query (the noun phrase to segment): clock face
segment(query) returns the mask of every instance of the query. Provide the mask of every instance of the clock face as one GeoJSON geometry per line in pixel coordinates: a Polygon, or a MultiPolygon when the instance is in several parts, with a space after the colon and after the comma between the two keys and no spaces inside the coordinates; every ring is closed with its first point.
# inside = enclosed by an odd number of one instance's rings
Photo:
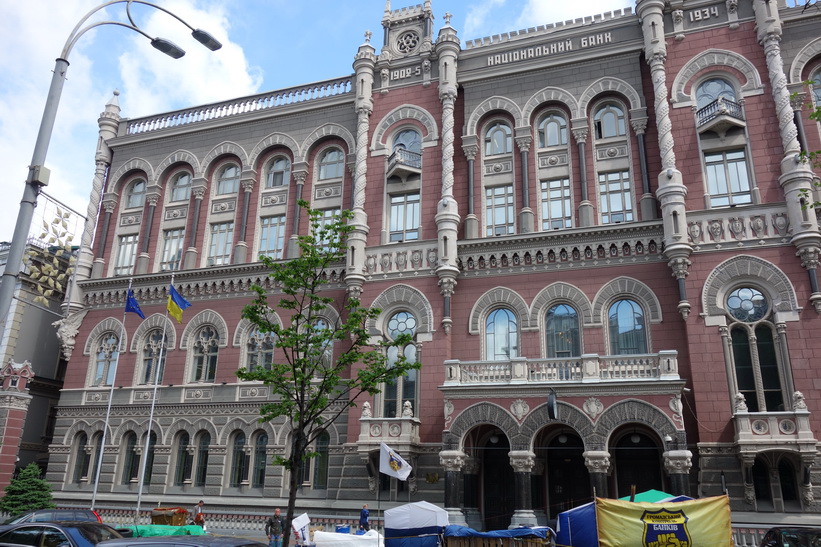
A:
{"type": "Polygon", "coordinates": [[[402,33],[397,40],[396,45],[398,51],[404,54],[408,54],[414,51],[419,46],[420,40],[419,34],[415,31],[407,31],[402,33]]]}

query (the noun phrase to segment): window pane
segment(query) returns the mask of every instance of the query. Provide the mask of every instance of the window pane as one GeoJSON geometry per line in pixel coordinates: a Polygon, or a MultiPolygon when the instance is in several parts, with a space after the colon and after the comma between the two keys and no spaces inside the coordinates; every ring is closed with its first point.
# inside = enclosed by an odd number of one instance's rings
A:
{"type": "Polygon", "coordinates": [[[142,207],[144,204],[146,188],[146,182],[139,180],[131,184],[128,194],[126,205],[126,208],[135,208],[142,207]]]}
{"type": "Polygon", "coordinates": [[[219,338],[216,330],[212,327],[207,325],[201,329],[197,334],[193,349],[194,351],[194,363],[191,382],[214,382],[219,346],[219,338]]]}
{"type": "Polygon", "coordinates": [[[260,245],[259,254],[267,256],[273,259],[282,259],[284,249],[285,215],[279,215],[277,216],[261,218],[260,245]]]}
{"type": "Polygon", "coordinates": [[[114,276],[129,275],[133,274],[133,268],[136,255],[138,238],[137,234],[120,236],[118,242],[118,251],[114,271],[114,276]]]}
{"type": "Polygon", "coordinates": [[[752,197],[745,151],[739,150],[705,154],[705,175],[707,179],[707,190],[710,195],[711,206],[716,207],[752,203],[752,197]]]}
{"type": "Polygon", "coordinates": [[[599,173],[598,177],[599,183],[600,210],[602,218],[602,224],[629,222],[634,220],[632,205],[631,184],[629,170],[607,173],[599,173]]]}
{"type": "Polygon", "coordinates": [[[647,354],[646,334],[643,311],[637,303],[631,300],[620,300],[611,305],[608,315],[611,351],[612,355],[647,354]]]}
{"type": "Polygon", "coordinates": [[[163,237],[164,241],[163,246],[163,251],[161,263],[161,270],[165,271],[172,270],[179,270],[180,268],[184,242],[184,229],[180,229],[168,230],[164,231],[163,237]]]}
{"type": "Polygon", "coordinates": [[[514,234],[513,185],[506,185],[490,188],[486,188],[486,236],[492,236],[514,234]]]}
{"type": "Polygon", "coordinates": [[[278,186],[288,186],[290,182],[290,162],[289,158],[279,157],[273,160],[269,166],[268,175],[266,181],[266,187],[270,188],[278,186]]]}
{"type": "Polygon", "coordinates": [[[389,219],[390,241],[410,241],[419,239],[420,207],[420,195],[417,193],[394,196],[390,196],[390,212],[389,219]]]}
{"type": "Polygon", "coordinates": [[[211,231],[208,261],[208,266],[229,264],[233,242],[233,222],[216,224],[211,225],[211,231]]]}
{"type": "Polygon", "coordinates": [[[546,319],[547,353],[547,358],[573,357],[581,355],[580,346],[578,316],[575,309],[565,304],[554,306],[548,311],[546,319]]]}
{"type": "Polygon", "coordinates": [[[489,315],[486,321],[486,359],[491,360],[507,360],[518,355],[518,334],[517,321],[515,316],[510,310],[502,308],[494,311],[489,315]]]}
{"type": "Polygon", "coordinates": [[[512,135],[509,125],[498,122],[490,126],[486,133],[485,142],[485,155],[491,155],[506,154],[512,152],[512,135]]]}
{"type": "Polygon", "coordinates": [[[550,181],[541,181],[541,190],[542,230],[547,230],[565,228],[570,228],[572,225],[572,214],[570,188],[570,184],[569,179],[559,179],[550,181]]]}
{"type": "Polygon", "coordinates": [[[344,171],[344,156],[341,150],[337,149],[331,149],[325,152],[324,152],[321,158],[319,168],[319,180],[323,180],[337,178],[342,178],[344,171]]]}
{"type": "Polygon", "coordinates": [[[239,167],[235,166],[228,166],[222,170],[218,181],[217,194],[219,195],[237,193],[239,189],[240,173],[239,167]]]}
{"type": "Polygon", "coordinates": [[[171,201],[181,201],[188,200],[190,196],[191,186],[191,176],[186,172],[175,177],[172,187],[171,201]]]}

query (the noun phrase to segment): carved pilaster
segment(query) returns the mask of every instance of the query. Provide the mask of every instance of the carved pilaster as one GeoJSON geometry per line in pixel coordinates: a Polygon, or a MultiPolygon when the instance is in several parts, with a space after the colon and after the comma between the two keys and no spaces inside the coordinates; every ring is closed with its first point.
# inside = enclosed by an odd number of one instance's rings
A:
{"type": "Polygon", "coordinates": [[[663,454],[665,471],[669,474],[688,474],[692,467],[692,453],[688,450],[669,450],[663,454]]]}
{"type": "Polygon", "coordinates": [[[458,450],[445,450],[439,452],[440,464],[446,472],[451,471],[462,471],[467,459],[467,455],[463,452],[458,450]]]}
{"type": "Polygon", "coordinates": [[[510,463],[515,472],[530,473],[533,468],[535,461],[535,453],[528,451],[510,451],[509,454],[510,463]]]}
{"type": "Polygon", "coordinates": [[[585,460],[585,465],[590,473],[610,474],[610,453],[606,451],[597,451],[591,450],[583,452],[583,456],[585,460]]]}

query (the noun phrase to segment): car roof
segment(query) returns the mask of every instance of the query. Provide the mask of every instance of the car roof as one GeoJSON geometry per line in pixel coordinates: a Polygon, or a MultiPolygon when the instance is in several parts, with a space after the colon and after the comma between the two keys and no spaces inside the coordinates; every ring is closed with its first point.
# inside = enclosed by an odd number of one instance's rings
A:
{"type": "Polygon", "coordinates": [[[137,537],[107,540],[96,544],[102,547],[124,547],[133,545],[135,547],[148,547],[151,545],[168,545],[172,544],[177,545],[212,547],[240,547],[244,546],[253,547],[267,547],[267,543],[262,543],[257,540],[247,538],[232,536],[218,536],[207,534],[209,535],[189,535],[155,536],[137,537]]]}

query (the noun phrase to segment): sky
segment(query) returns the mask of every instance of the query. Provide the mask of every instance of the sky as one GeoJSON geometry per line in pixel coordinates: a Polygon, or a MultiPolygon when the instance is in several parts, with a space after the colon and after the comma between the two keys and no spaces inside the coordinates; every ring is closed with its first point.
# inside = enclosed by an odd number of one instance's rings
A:
{"type": "MultiPolygon", "coordinates": [[[[149,39],[120,25],[98,25],[81,35],[67,57],[70,62],[46,161],[52,177],[44,192],[79,215],[70,215],[69,229],[79,242],[95,170],[94,157],[98,132],[97,120],[116,88],[122,117],[134,118],[349,75],[356,50],[364,41],[364,31],[373,31],[372,45],[380,52],[382,44],[381,20],[385,6],[385,0],[155,0],[155,4],[177,15],[194,27],[211,32],[224,46],[213,53],[194,40],[184,25],[160,10],[135,3],[130,7],[134,23],[147,34],[170,39],[187,53],[176,61],[151,47],[149,39]]],[[[113,3],[100,0],[29,0],[0,2],[0,163],[3,167],[0,182],[0,241],[11,241],[54,66],[75,26],[100,5],[113,3]]],[[[447,11],[453,15],[451,22],[462,41],[632,7],[634,0],[586,0],[579,2],[553,0],[432,0],[435,37],[447,11]]],[[[108,21],[128,22],[125,0],[120,0],[89,17],[87,24],[108,21]]],[[[40,198],[30,234],[39,236],[43,221],[51,222],[55,212],[52,201],[40,198]]],[[[391,0],[392,10],[414,5],[423,0],[391,0]]]]}

